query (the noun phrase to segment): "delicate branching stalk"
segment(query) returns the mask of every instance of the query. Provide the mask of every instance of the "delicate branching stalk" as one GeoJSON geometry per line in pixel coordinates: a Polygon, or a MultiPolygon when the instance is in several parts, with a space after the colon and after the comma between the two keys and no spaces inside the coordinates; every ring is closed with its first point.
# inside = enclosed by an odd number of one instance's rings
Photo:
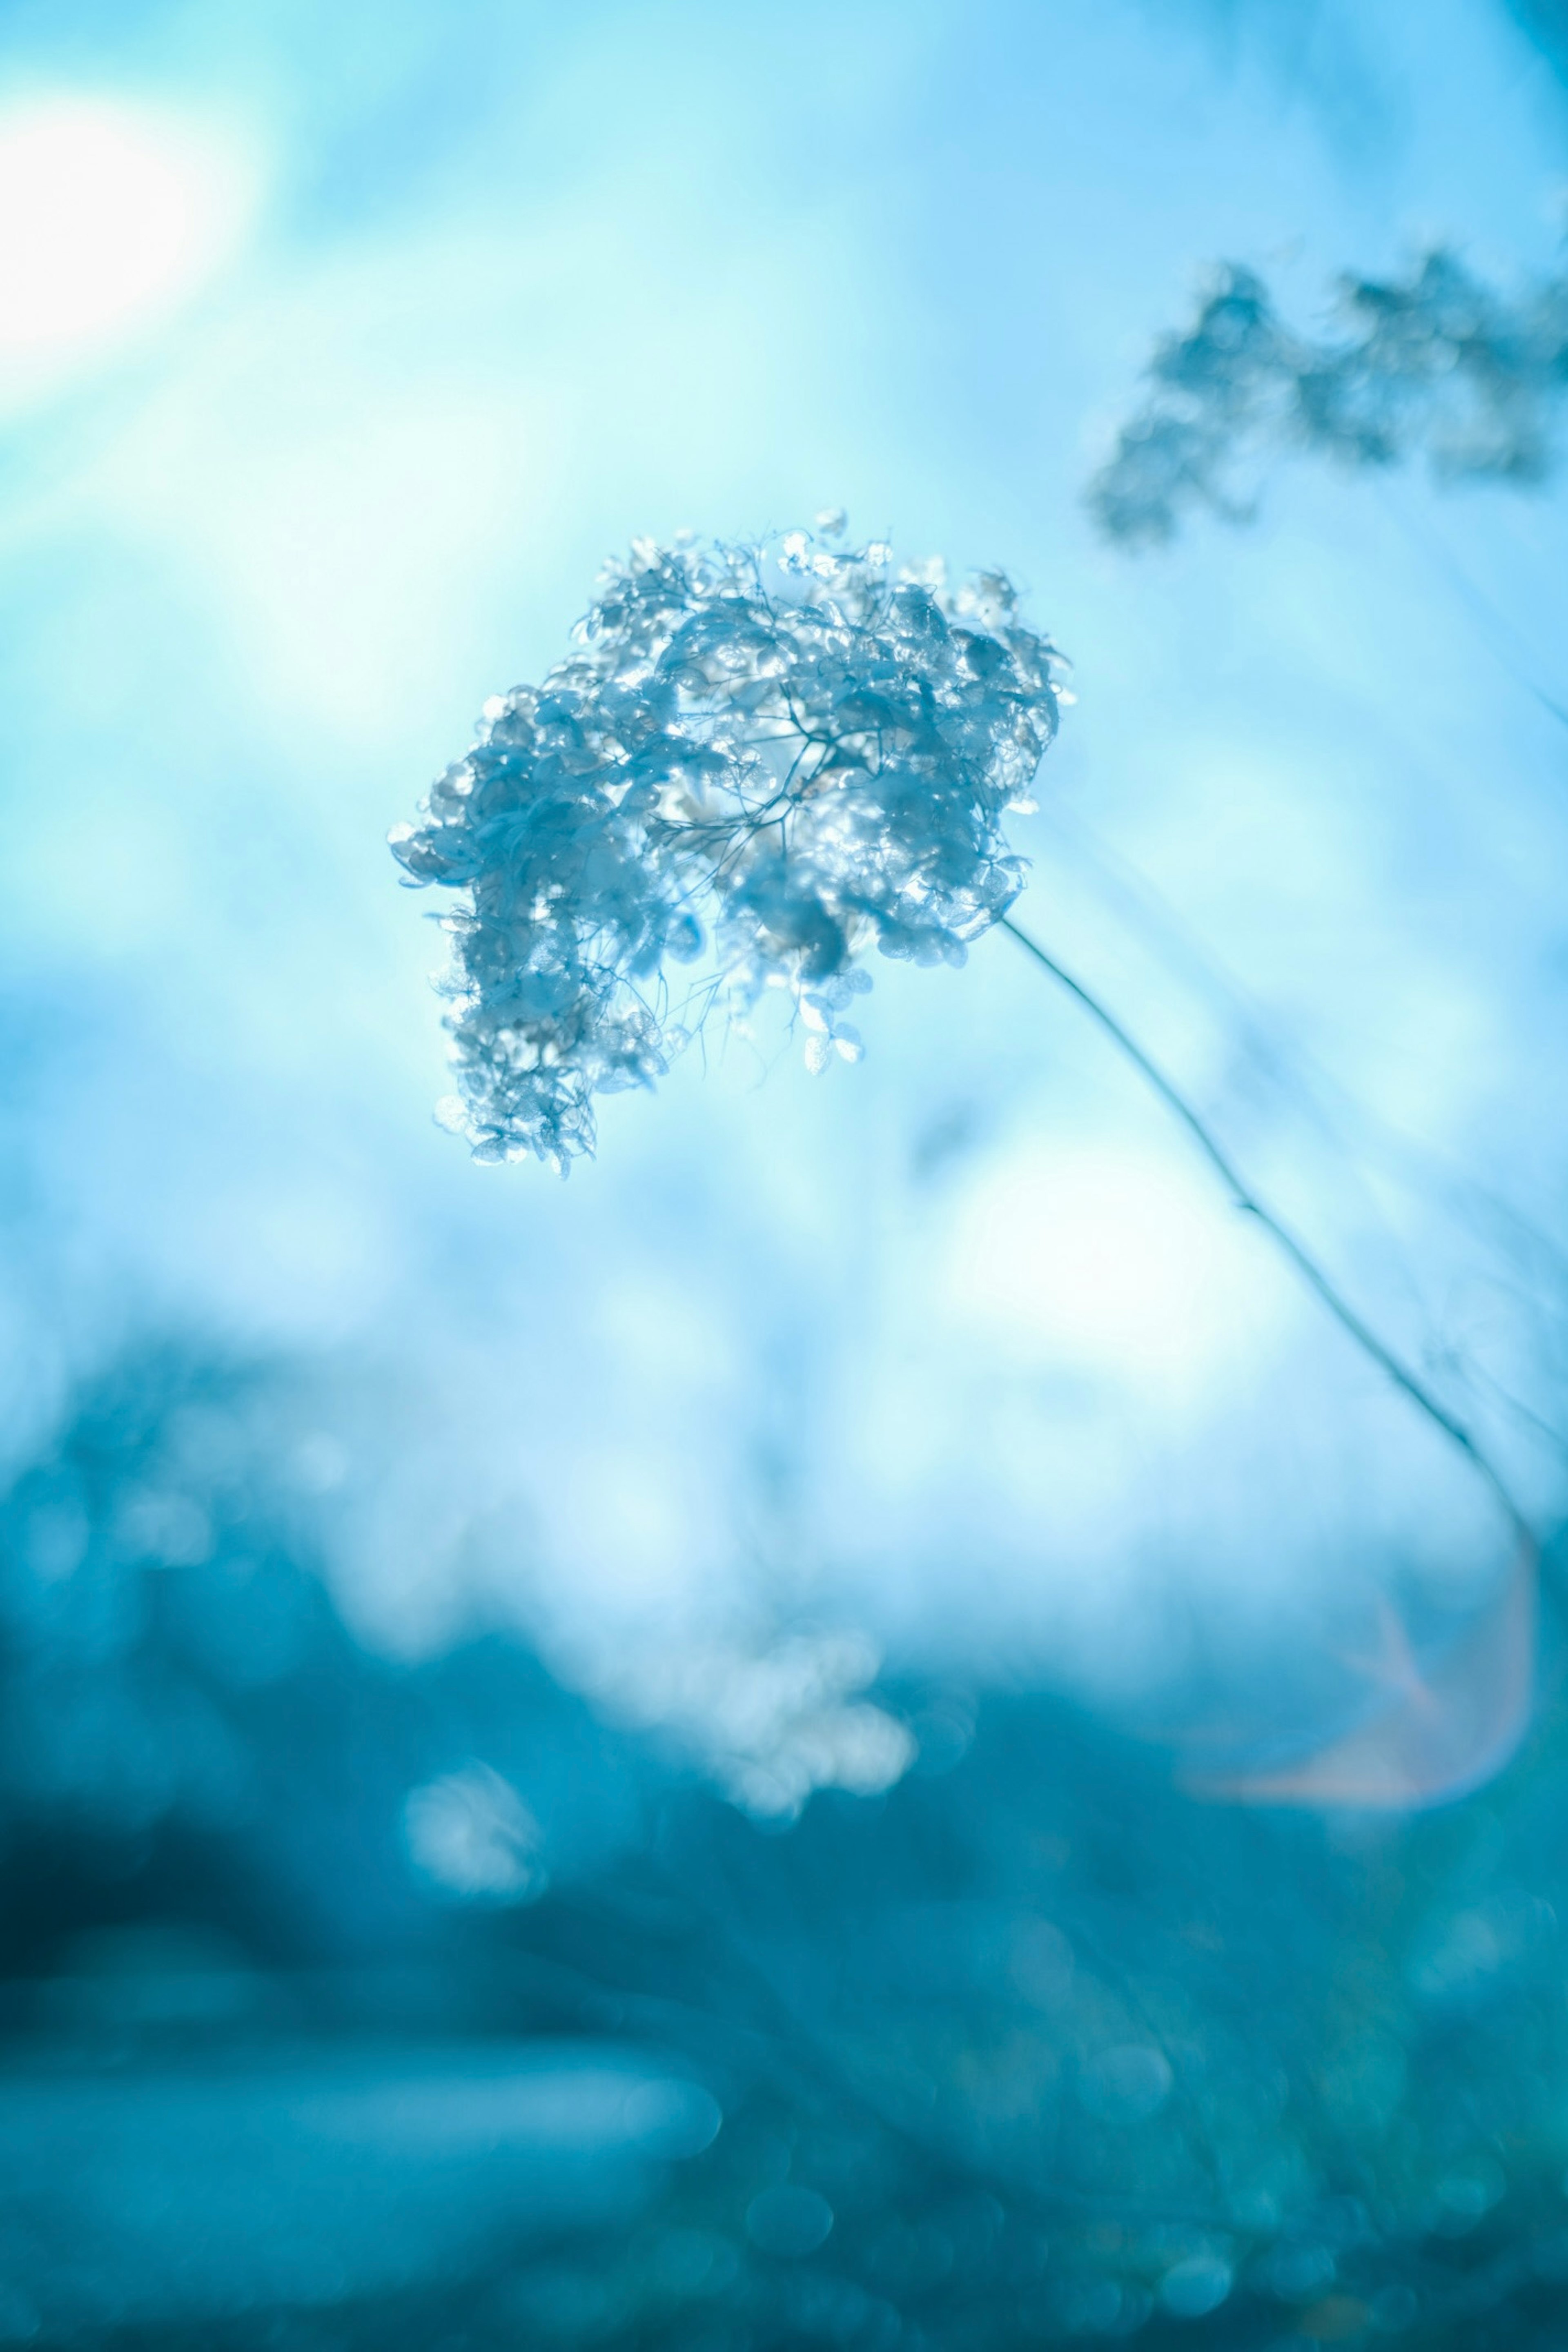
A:
{"type": "Polygon", "coordinates": [[[1234,1205],[1259,1225],[1342,1330],[1420,1412],[1464,1455],[1500,1503],[1515,1534],[1533,1544],[1533,1532],[1502,1476],[1469,1428],[1447,1408],[1426,1384],[1373,1328],[1344,1297],[1322,1265],[1251,1187],[1200,1114],[1151,1055],[1100,1000],[1070,973],[1009,916],[1004,916],[999,924],[1052,979],[1087,1012],[1182,1125],[1231,1196],[1234,1205]]]}

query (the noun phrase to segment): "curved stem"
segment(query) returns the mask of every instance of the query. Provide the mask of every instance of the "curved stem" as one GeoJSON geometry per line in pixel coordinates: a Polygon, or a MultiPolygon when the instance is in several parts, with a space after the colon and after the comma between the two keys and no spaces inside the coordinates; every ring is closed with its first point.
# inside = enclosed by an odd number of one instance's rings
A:
{"type": "Polygon", "coordinates": [[[1361,1317],[1303,1244],[1255,1193],[1202,1118],[1150,1055],[1100,1000],[1069,973],[1011,918],[1002,917],[999,923],[1047,973],[1080,1004],[1174,1115],[1225,1185],[1236,1207],[1258,1222],[1340,1327],[1418,1411],[1464,1455],[1500,1503],[1515,1532],[1534,1545],[1533,1533],[1502,1477],[1472,1433],[1361,1317]]]}

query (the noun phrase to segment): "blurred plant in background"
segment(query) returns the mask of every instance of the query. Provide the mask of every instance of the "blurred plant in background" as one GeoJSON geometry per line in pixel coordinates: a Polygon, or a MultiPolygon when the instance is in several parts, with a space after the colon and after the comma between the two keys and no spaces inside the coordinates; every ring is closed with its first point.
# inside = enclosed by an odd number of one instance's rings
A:
{"type": "MultiPolygon", "coordinates": [[[[86,1392],[0,1505],[9,1886],[0,1995],[12,2060],[0,2090],[0,2340],[223,2347],[502,2345],[949,2347],[1112,2339],[1206,2324],[1200,2342],[1551,2346],[1567,2273],[1568,2040],[1560,1921],[1568,1895],[1557,1805],[1568,1727],[1559,1690],[1507,1780],[1446,1814],[1349,1827],[1197,1804],[1174,1788],[1162,1756],[1049,1696],[902,1678],[874,1688],[914,1768],[880,1799],[820,1796],[787,1836],[764,1835],[663,1748],[597,1721],[517,1643],[479,1637],[402,1673],[367,1658],[324,1603],[317,1579],[344,1484],[374,1472],[335,1450],[297,1372],[173,1349],[129,1360],[86,1392]]],[[[738,1724],[745,1686],[715,1658],[715,1683],[738,1724]]]]}
{"type": "Polygon", "coordinates": [[[1149,398],[1121,431],[1113,455],[1089,488],[1090,510],[1110,538],[1132,545],[1171,540],[1185,511],[1199,507],[1235,523],[1254,514],[1260,480],[1271,458],[1294,454],[1319,456],[1351,468],[1386,468],[1425,454],[1439,480],[1497,479],[1529,485],[1542,481],[1552,463],[1556,410],[1568,390],[1568,277],[1549,278],[1511,299],[1484,284],[1448,249],[1429,250],[1403,279],[1344,278],[1339,293],[1340,331],[1315,341],[1286,326],[1261,277],[1235,264],[1220,268],[1190,328],[1162,339],[1148,370],[1149,398]]]}

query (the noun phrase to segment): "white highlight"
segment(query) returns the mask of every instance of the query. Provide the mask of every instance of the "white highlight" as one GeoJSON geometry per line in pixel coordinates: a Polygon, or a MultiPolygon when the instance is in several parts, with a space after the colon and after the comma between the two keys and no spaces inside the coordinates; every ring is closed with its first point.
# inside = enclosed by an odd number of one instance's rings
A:
{"type": "Polygon", "coordinates": [[[532,1900],[543,1892],[548,1877],[538,1858],[542,1842],[539,1822],[510,1784],[490,1768],[478,1763],[412,1790],[404,1808],[404,1831],[409,1856],[417,1872],[442,1894],[458,1898],[511,1905],[532,1900]]]}
{"type": "Polygon", "coordinates": [[[256,174],[248,145],[168,112],[77,96],[51,95],[14,101],[0,113],[0,399],[7,408],[49,390],[171,313],[204,283],[234,247],[255,205],[256,174]]]}
{"type": "Polygon", "coordinates": [[[853,1632],[788,1634],[767,1649],[704,1642],[691,1634],[665,1652],[619,1655],[595,1675],[595,1694],[620,1719],[645,1729],[662,1728],[700,1759],[734,1804],[760,1819],[793,1819],[818,1788],[837,1788],[866,1797],[893,1787],[915,1760],[917,1743],[904,1725],[858,1694],[874,1680],[881,1661],[874,1644],[853,1632]]]}
{"type": "Polygon", "coordinates": [[[980,1172],[960,1202],[946,1270],[948,1304],[965,1321],[980,1325],[1013,1356],[1132,1381],[1190,1391],[1205,1385],[1256,1316],[1259,1272],[1223,1200],[1205,1191],[1177,1161],[1050,1141],[1010,1150],[980,1172]]]}

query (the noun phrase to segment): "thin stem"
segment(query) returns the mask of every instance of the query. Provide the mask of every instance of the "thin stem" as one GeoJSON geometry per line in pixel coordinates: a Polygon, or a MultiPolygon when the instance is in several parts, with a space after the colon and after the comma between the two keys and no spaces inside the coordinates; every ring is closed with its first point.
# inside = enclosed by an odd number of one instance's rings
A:
{"type": "Polygon", "coordinates": [[[1341,1328],[1407,1399],[1465,1456],[1496,1497],[1515,1531],[1533,1546],[1533,1533],[1502,1477],[1468,1427],[1446,1408],[1427,1386],[1373,1329],[1337,1288],[1331,1277],[1279,1218],[1257,1196],[1206,1124],[1173,1083],[1102,1003],[1068,972],[1011,918],[1002,917],[1000,925],[1095,1021],[1181,1123],[1228,1191],[1235,1205],[1260,1225],[1341,1328]]]}

